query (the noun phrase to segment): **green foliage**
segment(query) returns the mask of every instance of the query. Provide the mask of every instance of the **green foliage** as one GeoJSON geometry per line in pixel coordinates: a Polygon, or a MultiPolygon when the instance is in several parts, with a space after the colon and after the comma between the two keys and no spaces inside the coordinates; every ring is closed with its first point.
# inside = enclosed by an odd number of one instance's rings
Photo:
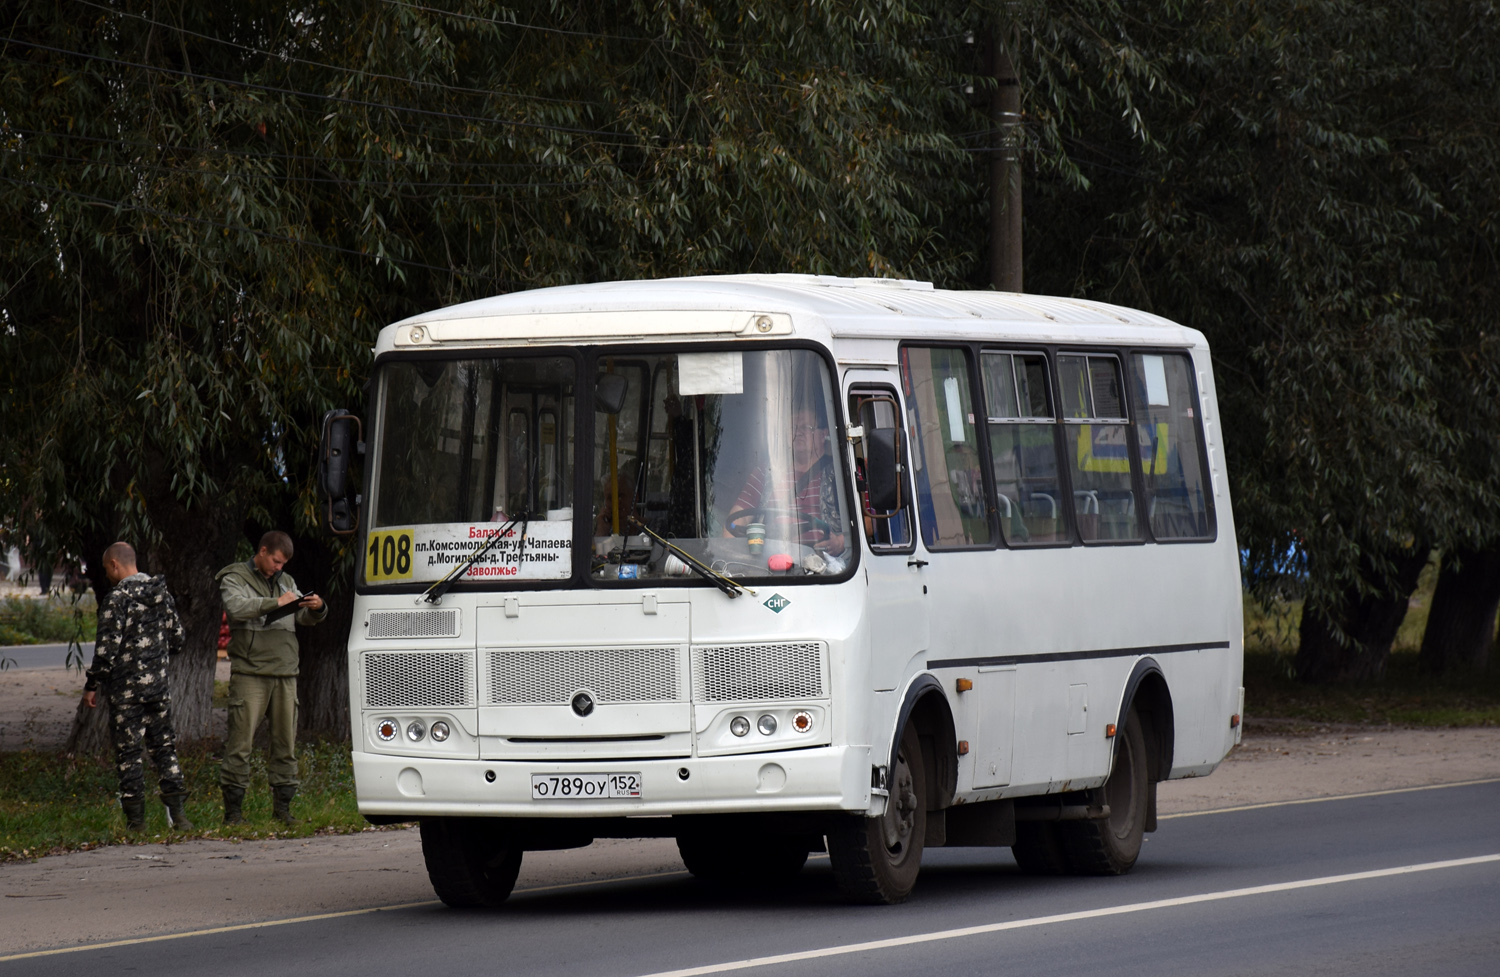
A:
{"type": "Polygon", "coordinates": [[[1414,547],[1500,537],[1500,456],[1494,440],[1500,425],[1500,348],[1495,335],[1500,155],[1500,20],[1492,3],[1261,2],[1241,0],[1224,4],[1142,6],[1114,25],[1119,67],[1150,65],[1151,92],[1134,85],[1135,114],[1113,118],[1108,104],[1078,117],[1063,146],[1093,183],[1091,192],[1044,183],[1028,203],[1028,283],[1043,290],[1085,294],[1153,310],[1206,332],[1214,348],[1237,529],[1257,592],[1268,597],[1292,584],[1311,602],[1333,608],[1351,591],[1383,589],[1393,556],[1414,547]]]}
{"type": "Polygon", "coordinates": [[[54,595],[46,598],[6,597],[0,600],[0,645],[19,645],[94,641],[97,618],[92,595],[83,595],[76,603],[72,598],[54,595]]]}
{"type": "Polygon", "coordinates": [[[271,802],[262,753],[252,759],[252,784],[245,801],[246,824],[221,827],[222,811],[217,784],[217,762],[202,748],[179,752],[190,796],[185,809],[196,828],[190,833],[168,830],[164,808],[153,794],[147,804],[147,830],[138,838],[126,834],[117,796],[117,782],[113,764],[108,760],[29,752],[0,753],[0,862],[137,840],[155,842],[189,837],[226,838],[306,837],[317,834],[346,833],[369,829],[354,801],[352,763],[347,744],[310,743],[299,746],[301,786],[292,811],[303,822],[289,827],[271,818],[271,802]]]}

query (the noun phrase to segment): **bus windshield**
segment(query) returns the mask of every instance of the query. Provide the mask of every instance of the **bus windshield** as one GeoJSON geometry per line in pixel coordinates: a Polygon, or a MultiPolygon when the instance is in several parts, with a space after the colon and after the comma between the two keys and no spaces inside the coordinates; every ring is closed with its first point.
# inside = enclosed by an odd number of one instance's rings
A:
{"type": "Polygon", "coordinates": [[[680,578],[706,583],[692,565],[734,578],[832,577],[850,562],[851,523],[829,371],[818,353],[799,349],[645,352],[619,347],[602,351],[583,368],[572,356],[512,355],[456,360],[402,360],[383,365],[371,502],[372,547],[388,536],[411,551],[410,573],[367,574],[368,582],[438,580],[480,547],[486,547],[466,581],[569,579],[575,542],[588,546],[588,579],[599,586],[631,586],[634,581],[680,578]],[[580,407],[593,412],[586,450],[579,450],[580,407]],[[577,469],[585,472],[590,497],[574,499],[577,469]]]}

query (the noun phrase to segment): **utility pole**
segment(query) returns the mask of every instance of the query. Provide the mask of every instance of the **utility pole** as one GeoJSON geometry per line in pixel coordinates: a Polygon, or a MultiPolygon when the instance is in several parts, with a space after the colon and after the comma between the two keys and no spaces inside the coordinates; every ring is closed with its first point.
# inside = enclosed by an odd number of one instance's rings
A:
{"type": "Polygon", "coordinates": [[[991,66],[996,85],[991,100],[994,147],[991,158],[991,183],[990,284],[997,291],[1022,292],[1022,175],[1020,163],[1021,128],[1021,104],[1019,83],[1013,63],[1003,39],[1003,28],[997,24],[991,35],[991,66]]]}

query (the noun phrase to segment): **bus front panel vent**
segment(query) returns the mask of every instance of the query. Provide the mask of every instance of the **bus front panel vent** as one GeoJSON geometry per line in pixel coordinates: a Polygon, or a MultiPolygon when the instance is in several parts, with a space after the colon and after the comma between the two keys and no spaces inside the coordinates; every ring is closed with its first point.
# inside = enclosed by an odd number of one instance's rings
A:
{"type": "Polygon", "coordinates": [[[682,649],[671,647],[506,650],[486,652],[485,705],[567,704],[576,692],[587,689],[600,704],[684,701],[681,676],[682,649]]]}
{"type": "Polygon", "coordinates": [[[460,633],[460,613],[458,609],[448,610],[420,610],[372,611],[369,615],[367,637],[371,639],[410,638],[434,638],[457,637],[460,633]]]}
{"type": "Polygon", "coordinates": [[[701,702],[822,698],[827,694],[823,645],[814,642],[695,647],[694,654],[695,699],[701,702]]]}
{"type": "Polygon", "coordinates": [[[453,708],[473,705],[472,652],[372,652],[364,655],[366,706],[370,708],[453,708]]]}

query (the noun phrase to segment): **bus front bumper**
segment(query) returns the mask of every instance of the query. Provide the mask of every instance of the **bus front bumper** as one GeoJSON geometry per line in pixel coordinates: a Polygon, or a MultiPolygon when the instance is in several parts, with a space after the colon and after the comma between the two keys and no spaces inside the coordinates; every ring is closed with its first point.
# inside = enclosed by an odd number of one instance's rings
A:
{"type": "Polygon", "coordinates": [[[435,759],[356,752],[352,753],[359,812],[373,815],[543,817],[603,817],[830,810],[866,813],[871,806],[871,752],[869,746],[839,746],[723,757],[557,762],[435,759]],[[641,797],[627,799],[532,799],[532,775],[640,774],[641,797]]]}

